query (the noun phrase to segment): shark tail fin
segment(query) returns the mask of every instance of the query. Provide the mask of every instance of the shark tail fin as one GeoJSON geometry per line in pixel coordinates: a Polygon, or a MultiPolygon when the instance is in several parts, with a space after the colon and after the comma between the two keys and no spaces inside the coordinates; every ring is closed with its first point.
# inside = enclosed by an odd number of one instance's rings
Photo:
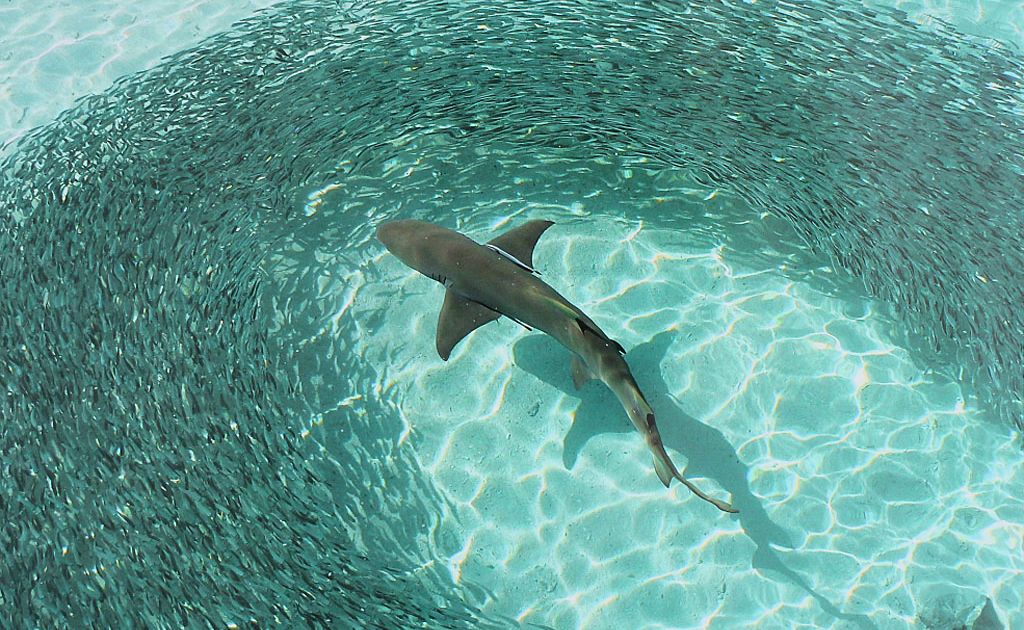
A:
{"type": "MultiPolygon", "coordinates": [[[[662,447],[661,451],[654,454],[654,462],[656,473],[664,485],[668,487],[672,478],[676,478],[694,494],[699,498],[713,505],[721,511],[729,513],[738,513],[737,509],[733,508],[730,503],[713,498],[706,494],[690,481],[683,476],[675,467],[662,447]]],[[[648,421],[653,422],[653,414],[648,414],[648,421]]]]}
{"type": "Polygon", "coordinates": [[[735,509],[730,503],[713,498],[707,495],[696,486],[677,471],[676,478],[682,483],[695,495],[699,498],[713,505],[721,511],[734,514],[740,511],[735,509]]]}
{"type": "Polygon", "coordinates": [[[680,474],[677,478],[694,494],[703,500],[713,505],[721,511],[734,514],[740,511],[732,507],[730,503],[713,498],[707,495],[680,474]]]}
{"type": "Polygon", "coordinates": [[[669,468],[664,459],[654,455],[654,465],[656,473],[659,479],[664,485],[665,487],[669,487],[671,481],[675,476],[669,468]]]}

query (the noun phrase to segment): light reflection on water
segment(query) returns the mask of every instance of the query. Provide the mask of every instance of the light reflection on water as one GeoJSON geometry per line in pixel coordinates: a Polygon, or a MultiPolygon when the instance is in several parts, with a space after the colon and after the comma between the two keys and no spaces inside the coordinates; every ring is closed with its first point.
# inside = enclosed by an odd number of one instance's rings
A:
{"type": "Polygon", "coordinates": [[[625,617],[673,626],[749,624],[771,619],[817,626],[926,624],[990,596],[1008,623],[1020,606],[1020,453],[1009,427],[1020,418],[1022,370],[1019,94],[1022,68],[1014,57],[881,12],[768,2],[737,6],[614,3],[505,5],[420,3],[351,5],[307,1],[214,39],[100,95],[25,140],[0,168],[0,270],[0,368],[4,374],[4,518],[0,608],[8,625],[226,625],[275,619],[290,625],[379,623],[385,627],[503,627],[509,617],[561,627],[610,627],[625,617]],[[653,481],[649,459],[604,390],[568,388],[564,354],[543,338],[496,324],[475,333],[445,366],[432,354],[437,288],[399,267],[370,237],[379,221],[412,215],[482,235],[536,216],[559,221],[540,253],[545,273],[630,350],[629,360],[658,411],[667,443],[688,460],[690,473],[732,493],[742,514],[727,518],[653,481]]]}

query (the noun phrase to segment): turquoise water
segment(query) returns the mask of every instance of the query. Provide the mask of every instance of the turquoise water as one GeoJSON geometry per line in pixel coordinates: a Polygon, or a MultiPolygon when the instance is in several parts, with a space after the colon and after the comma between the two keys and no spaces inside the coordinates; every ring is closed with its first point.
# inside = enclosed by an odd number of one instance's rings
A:
{"type": "Polygon", "coordinates": [[[60,112],[71,107],[77,99],[106,89],[119,77],[153,67],[165,56],[196,44],[207,36],[227,29],[236,21],[272,4],[275,0],[233,0],[227,3],[216,0],[148,0],[134,4],[117,0],[91,0],[87,4],[69,0],[11,0],[0,4],[0,155],[32,128],[51,122],[60,112]]]}
{"type": "Polygon", "coordinates": [[[975,628],[1022,625],[1024,473],[1020,434],[1023,372],[1020,91],[1022,65],[1014,53],[894,12],[811,4],[540,3],[518,8],[493,3],[297,3],[262,15],[94,96],[23,139],[0,167],[0,340],[4,411],[2,617],[10,627],[209,626],[664,628],[716,627],[954,628],[982,614],[975,628]],[[656,479],[644,446],[613,397],[597,383],[573,389],[566,353],[550,339],[502,320],[471,334],[445,364],[435,355],[433,335],[442,289],[399,263],[371,235],[381,222],[406,216],[436,221],[484,241],[531,218],[555,220],[534,256],[542,276],[621,342],[675,460],[710,494],[729,494],[740,513],[731,517],[656,479]]]}

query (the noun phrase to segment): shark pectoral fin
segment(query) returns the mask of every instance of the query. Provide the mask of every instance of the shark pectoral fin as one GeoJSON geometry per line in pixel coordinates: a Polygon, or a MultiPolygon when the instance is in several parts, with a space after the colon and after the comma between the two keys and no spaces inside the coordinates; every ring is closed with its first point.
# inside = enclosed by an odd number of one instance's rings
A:
{"type": "Polygon", "coordinates": [[[534,220],[507,232],[491,240],[489,244],[512,256],[529,268],[533,268],[532,254],[536,244],[540,237],[554,222],[543,220],[534,220]]]}
{"type": "Polygon", "coordinates": [[[439,355],[443,360],[447,361],[455,345],[471,332],[483,325],[499,318],[499,313],[479,303],[467,299],[448,289],[445,294],[445,298],[438,320],[436,338],[436,346],[439,355]]]}
{"type": "Polygon", "coordinates": [[[593,375],[580,358],[579,356],[574,354],[572,359],[571,368],[572,378],[574,385],[577,390],[581,388],[585,383],[594,378],[593,375]]]}
{"type": "Polygon", "coordinates": [[[654,462],[655,470],[659,479],[665,487],[669,487],[671,481],[675,476],[668,466],[664,459],[660,458],[656,455],[654,457],[654,462]]]}

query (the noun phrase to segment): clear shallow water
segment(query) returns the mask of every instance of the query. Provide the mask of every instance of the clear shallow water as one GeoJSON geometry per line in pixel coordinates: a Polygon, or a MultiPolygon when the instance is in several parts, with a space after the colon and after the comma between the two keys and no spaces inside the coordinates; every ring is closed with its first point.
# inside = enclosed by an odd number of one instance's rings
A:
{"type": "Polygon", "coordinates": [[[992,43],[1003,42],[1009,44],[1019,50],[1024,42],[1024,6],[1014,0],[896,0],[889,2],[868,2],[869,5],[884,7],[896,7],[904,11],[912,21],[925,25],[933,24],[937,21],[952,25],[960,32],[996,40],[992,43]]]}
{"type": "Polygon", "coordinates": [[[553,341],[506,326],[474,336],[446,365],[436,359],[430,342],[439,295],[431,283],[384,259],[366,261],[391,271],[385,282],[370,283],[340,316],[367,322],[381,309],[399,330],[387,341],[365,336],[353,346],[381,371],[378,384],[402,409],[397,440],[406,440],[451,504],[439,528],[438,547],[455,581],[488,586],[484,609],[554,627],[733,627],[762,622],[813,627],[910,625],[938,593],[1001,592],[1009,610],[1019,608],[1018,560],[1000,555],[1019,551],[1021,503],[1008,488],[1020,485],[1019,444],[1008,432],[981,426],[977,411],[965,407],[958,386],[924,372],[881,331],[870,310],[852,318],[841,303],[770,268],[743,268],[741,254],[664,230],[617,224],[598,217],[597,223],[568,223],[537,252],[546,273],[568,288],[611,336],[622,341],[670,447],[686,457],[688,474],[708,477],[704,490],[730,492],[741,516],[727,519],[677,486],[666,493],[653,474],[645,448],[611,394],[595,384],[575,393],[568,373],[567,356],[553,341]],[[611,264],[594,273],[595,252],[604,250],[611,264]],[[396,306],[393,286],[400,286],[404,301],[396,306]]]}
{"type": "Polygon", "coordinates": [[[1018,63],[1004,54],[886,16],[806,14],[782,3],[686,13],[664,5],[636,15],[617,5],[588,4],[599,21],[552,4],[517,14],[466,5],[456,12],[427,4],[342,8],[308,2],[230,33],[90,101],[25,141],[4,168],[3,275],[20,280],[4,284],[5,456],[5,613],[13,624],[242,624],[249,619],[393,627],[504,627],[512,619],[555,627],[698,626],[943,627],[987,595],[1009,627],[1020,622],[1021,444],[1012,429],[1019,407],[1019,213],[1016,209],[1018,63]],[[502,322],[475,333],[445,366],[434,356],[432,336],[439,288],[398,265],[370,237],[377,222],[401,215],[441,221],[482,238],[527,218],[556,219],[536,258],[547,278],[625,345],[669,444],[708,490],[731,492],[742,514],[734,519],[658,484],[636,436],[602,388],[570,389],[566,356],[548,340],[502,322]],[[867,38],[879,41],[865,66],[835,52],[867,38]]]}
{"type": "Polygon", "coordinates": [[[273,0],[235,0],[229,3],[206,0],[175,2],[148,0],[143,3],[125,3],[118,0],[95,0],[88,3],[78,3],[71,0],[18,0],[0,6],[0,155],[33,127],[47,123],[73,104],[77,98],[104,90],[118,77],[153,67],[162,56],[181,50],[270,4],[273,0]]]}

